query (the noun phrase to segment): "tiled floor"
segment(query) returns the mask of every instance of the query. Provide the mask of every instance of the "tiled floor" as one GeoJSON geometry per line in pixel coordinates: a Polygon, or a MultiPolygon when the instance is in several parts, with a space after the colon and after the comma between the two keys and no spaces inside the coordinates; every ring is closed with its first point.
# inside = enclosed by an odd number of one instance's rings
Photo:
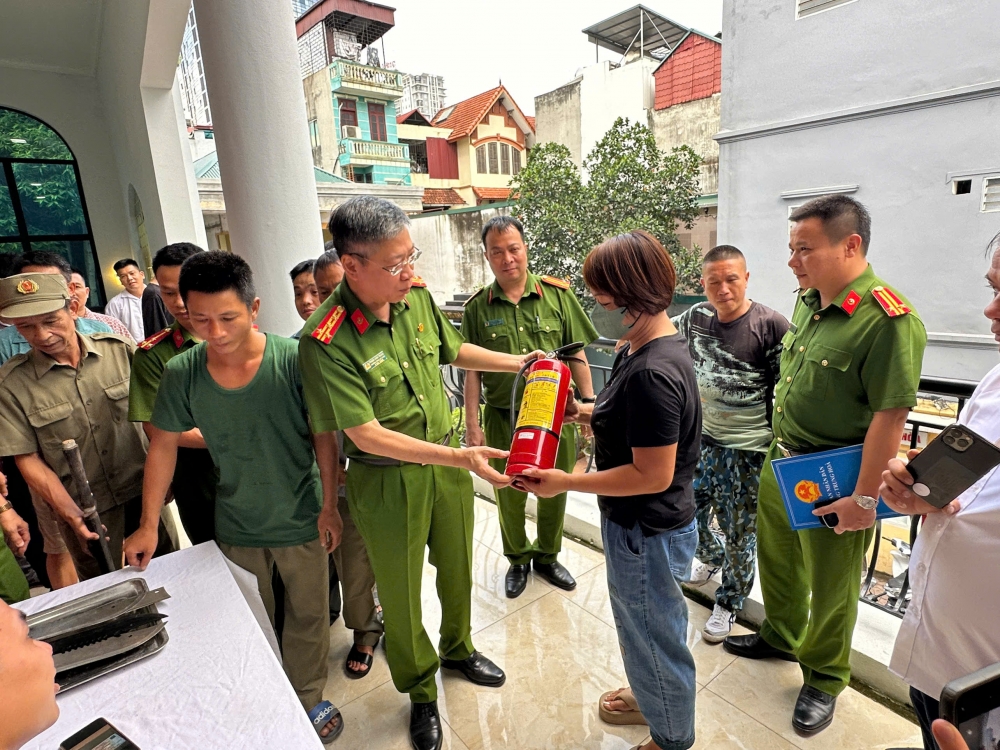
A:
{"type": "MultiPolygon", "coordinates": [[[[507,564],[501,553],[500,534],[495,507],[477,499],[472,619],[475,645],[504,669],[509,679],[501,689],[479,688],[451,674],[438,676],[440,709],[446,725],[445,748],[472,750],[505,748],[558,750],[579,748],[627,750],[647,738],[646,727],[613,727],[600,721],[596,701],[603,692],[626,684],[609,602],[602,554],[567,540],[561,559],[579,580],[575,592],[562,592],[533,577],[521,597],[508,601],[502,591],[507,564]]],[[[703,607],[690,601],[689,643],[698,667],[697,749],[777,750],[791,748],[851,750],[921,746],[918,727],[851,689],[840,698],[834,724],[811,740],[799,737],[791,730],[790,715],[800,683],[798,666],[789,663],[741,661],[702,641],[700,631],[710,612],[703,607]]],[[[347,727],[335,747],[377,750],[406,750],[409,701],[393,687],[383,650],[379,648],[371,675],[357,681],[346,678],[341,667],[352,640],[340,621],[333,629],[330,674],[325,696],[342,709],[347,727]]],[[[424,623],[434,641],[441,617],[434,586],[435,570],[427,565],[423,583],[424,623]]]]}

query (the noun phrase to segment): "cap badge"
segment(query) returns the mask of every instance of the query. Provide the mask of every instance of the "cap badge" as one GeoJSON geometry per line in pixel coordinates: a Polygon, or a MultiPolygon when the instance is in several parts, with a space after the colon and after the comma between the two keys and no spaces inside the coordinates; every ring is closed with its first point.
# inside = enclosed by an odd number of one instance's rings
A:
{"type": "Polygon", "coordinates": [[[17,284],[16,289],[19,293],[27,295],[36,293],[39,289],[39,285],[32,279],[23,279],[17,284]]]}

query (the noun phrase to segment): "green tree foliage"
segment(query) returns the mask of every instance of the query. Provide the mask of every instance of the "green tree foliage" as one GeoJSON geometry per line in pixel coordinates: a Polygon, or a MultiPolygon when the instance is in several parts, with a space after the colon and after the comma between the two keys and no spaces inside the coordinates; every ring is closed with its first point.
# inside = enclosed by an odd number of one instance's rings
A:
{"type": "Polygon", "coordinates": [[[670,253],[678,270],[678,291],[697,291],[700,274],[700,253],[681,247],[674,230],[678,223],[690,229],[698,213],[700,157],[688,146],[676,147],[669,154],[658,149],[649,127],[619,118],[582,163],[589,178],[585,184],[566,147],[550,142],[534,148],[524,169],[512,180],[512,191],[517,197],[512,213],[524,223],[535,272],[569,279],[578,295],[586,292],[580,271],[585,258],[592,248],[613,235],[642,228],[656,237],[670,253]]]}
{"type": "Polygon", "coordinates": [[[77,187],[75,170],[71,164],[73,157],[63,140],[47,125],[23,113],[0,107],[0,156],[12,159],[37,159],[62,160],[67,164],[40,164],[12,162],[12,169],[16,185],[7,185],[5,176],[0,172],[0,236],[15,236],[18,230],[10,194],[17,189],[29,234],[86,234],[86,224],[77,187]]]}

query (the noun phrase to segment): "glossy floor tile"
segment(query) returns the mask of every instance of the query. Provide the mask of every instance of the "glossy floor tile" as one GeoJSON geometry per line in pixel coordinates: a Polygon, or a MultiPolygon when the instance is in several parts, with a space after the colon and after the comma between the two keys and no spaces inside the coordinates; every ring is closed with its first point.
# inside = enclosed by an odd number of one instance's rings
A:
{"type": "MultiPolygon", "coordinates": [[[[608,594],[602,554],[566,539],[560,559],[578,579],[574,592],[557,590],[532,574],[524,594],[512,601],[503,595],[506,569],[495,506],[477,499],[473,570],[472,623],[475,645],[507,672],[507,683],[496,689],[475,686],[450,671],[438,675],[439,706],[445,726],[445,748],[460,750],[561,750],[566,749],[627,750],[649,738],[646,726],[617,727],[602,723],[596,703],[602,693],[626,684],[608,594]]],[[[808,740],[797,736],[790,727],[790,716],[801,681],[798,666],[784,662],[756,662],[733,658],[718,645],[706,643],[700,632],[711,611],[689,600],[688,643],[697,664],[696,745],[697,750],[787,750],[791,748],[845,750],[921,746],[918,727],[851,689],[840,698],[835,721],[828,730],[808,740]]],[[[339,620],[331,630],[330,672],[325,695],[343,710],[346,729],[334,748],[408,749],[409,700],[392,685],[383,647],[378,649],[371,674],[360,680],[348,679],[342,665],[353,638],[339,620]]],[[[428,564],[423,575],[423,620],[431,640],[436,643],[441,615],[435,587],[436,570],[428,564]]],[[[737,625],[734,633],[748,632],[737,625]]]]}

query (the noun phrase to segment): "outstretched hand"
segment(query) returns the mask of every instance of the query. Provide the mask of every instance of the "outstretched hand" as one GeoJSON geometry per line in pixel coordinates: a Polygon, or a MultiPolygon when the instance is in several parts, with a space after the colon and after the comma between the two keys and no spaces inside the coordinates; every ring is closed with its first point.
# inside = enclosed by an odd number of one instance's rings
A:
{"type": "Polygon", "coordinates": [[[510,452],[485,446],[460,448],[466,468],[482,478],[498,489],[511,485],[511,478],[497,471],[489,464],[489,460],[506,458],[510,452]]]}

